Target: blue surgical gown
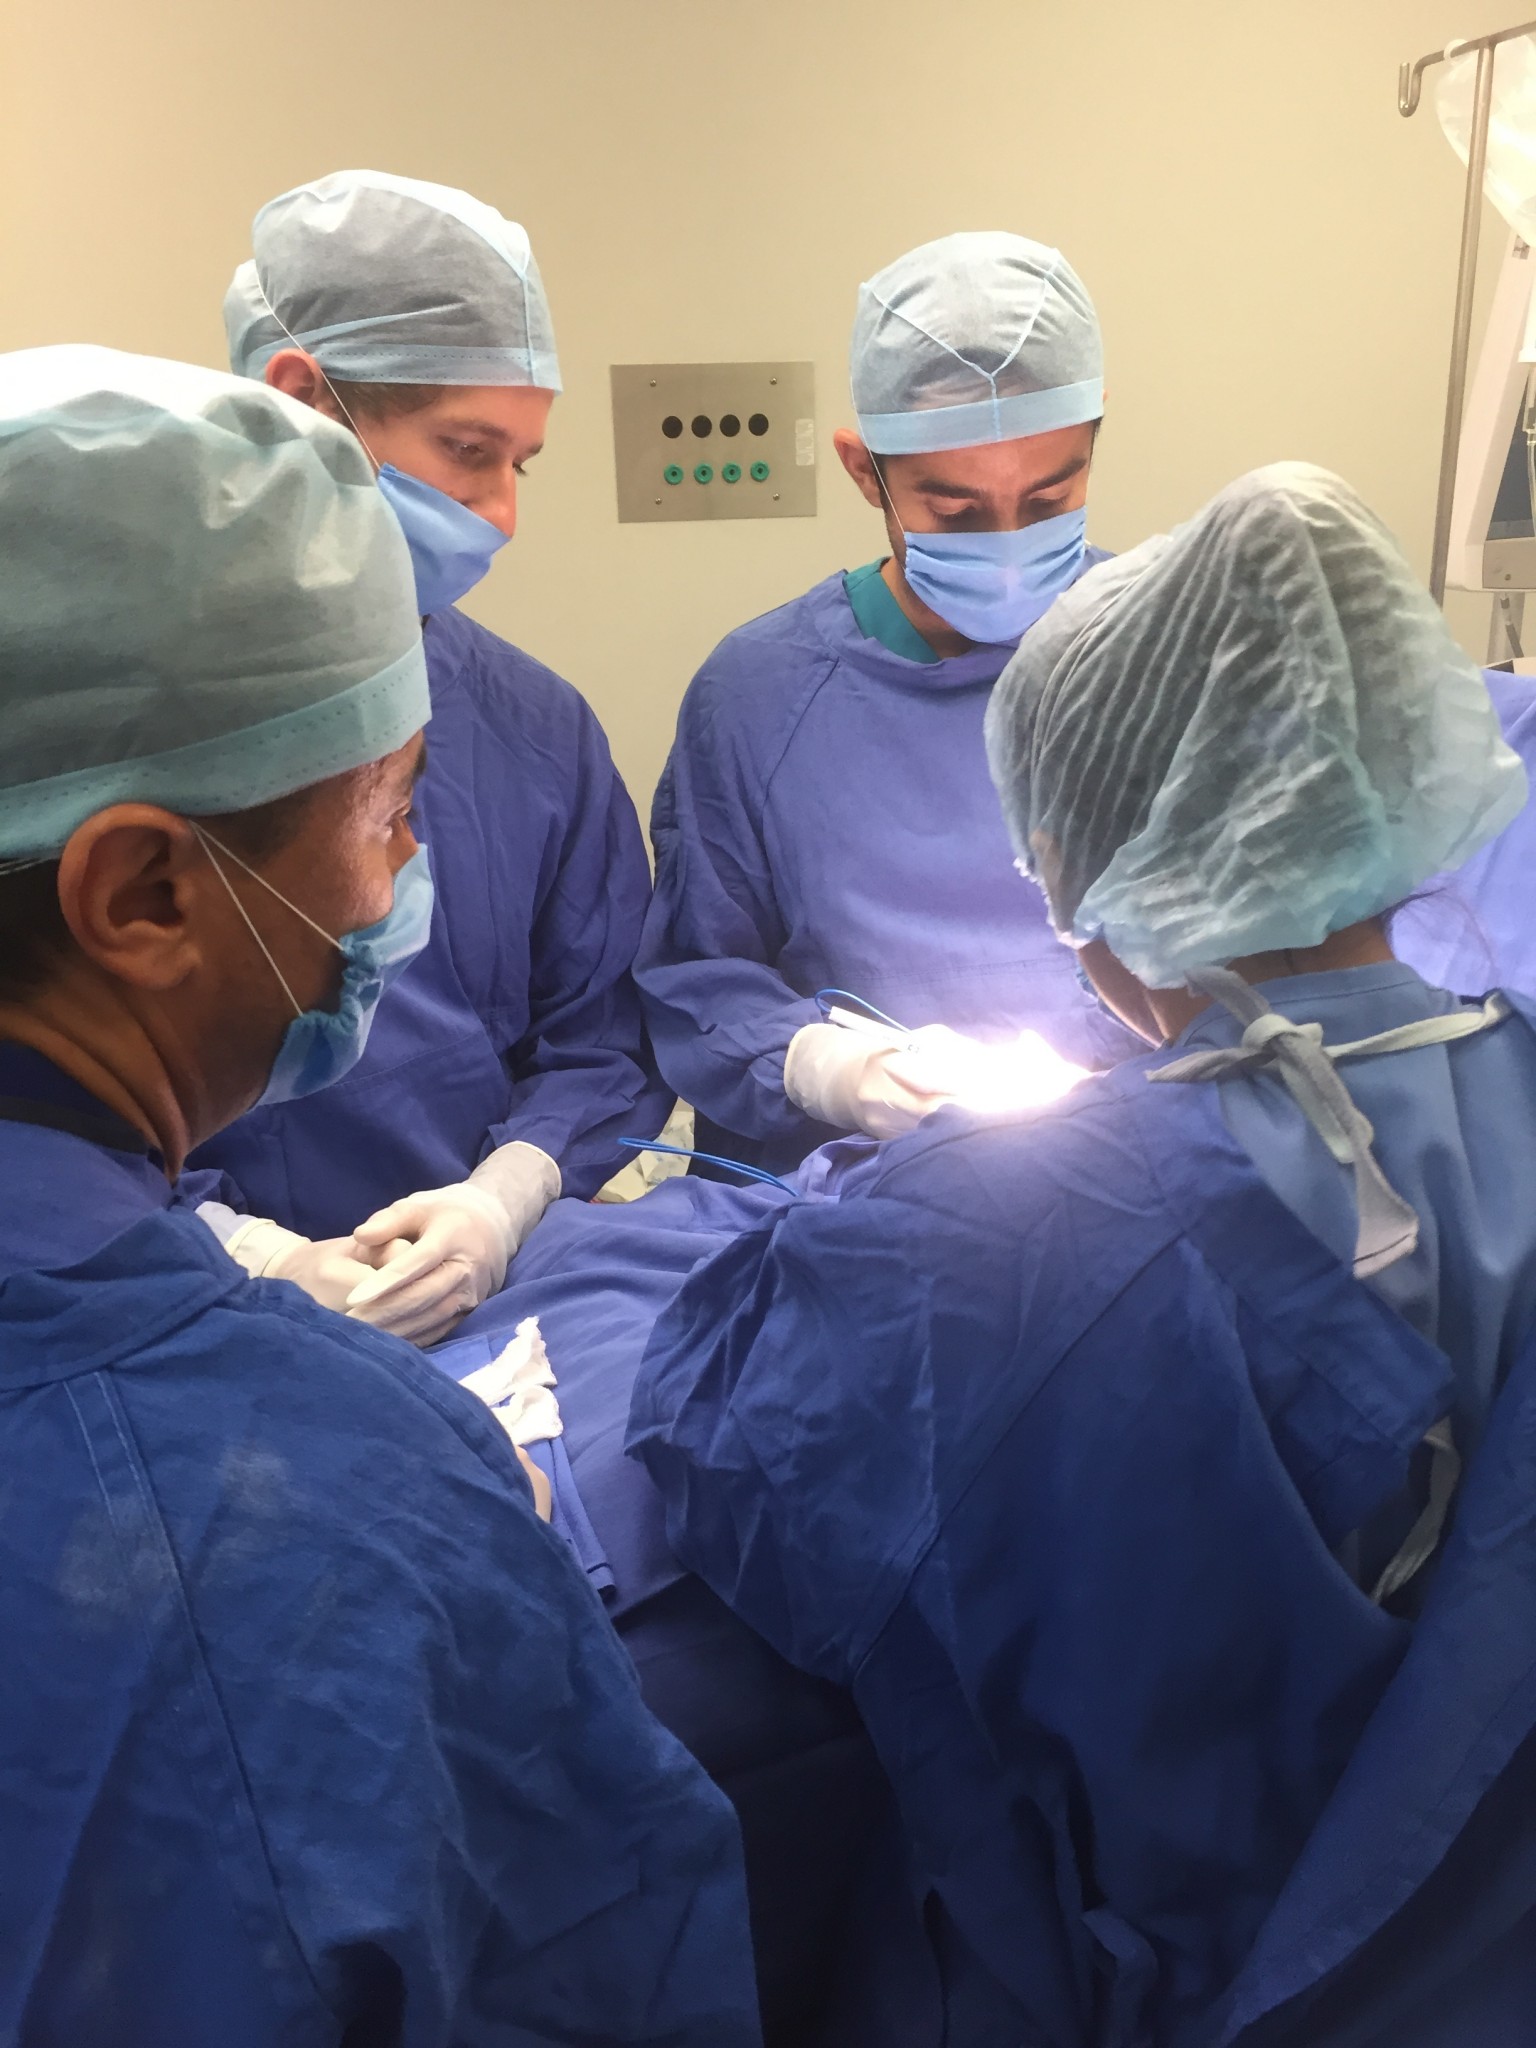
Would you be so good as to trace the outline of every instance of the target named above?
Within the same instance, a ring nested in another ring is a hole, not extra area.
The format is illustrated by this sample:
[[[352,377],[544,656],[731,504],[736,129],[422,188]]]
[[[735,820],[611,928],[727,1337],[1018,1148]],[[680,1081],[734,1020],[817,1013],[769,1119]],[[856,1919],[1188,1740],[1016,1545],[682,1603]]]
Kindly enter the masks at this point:
[[[0,2038],[21,2048],[337,2048],[504,2048],[504,2043],[755,2044],[758,2030],[737,1829],[725,1800],[643,1708],[627,1661],[564,1545],[535,1519],[525,1483],[500,1426],[410,1347],[328,1314],[286,1283],[248,1281],[198,1221],[168,1207],[165,1179],[122,1126],[102,1126],[58,1078],[28,1088],[63,1128],[0,1119],[0,1472],[4,1472],[3,1683],[0,1705]],[[0,1095],[17,1093],[0,1047]]]
[[[1392,921],[1393,949],[1435,984],[1469,996],[1500,985],[1536,993],[1536,920],[1533,916],[1532,886],[1536,873],[1536,678],[1486,671],[1486,678],[1505,740],[1519,754],[1532,784],[1532,798],[1504,832],[1460,869],[1431,881],[1400,910]]]
[[[1055,2048],[1210,2048],[1243,2038],[1442,2048],[1527,2041],[1536,1988],[1536,1860],[1528,1800],[1536,1766],[1536,1348],[1529,1312],[1536,1269],[1536,1032],[1524,1007],[1492,1032],[1348,1067],[1352,1089],[1375,1117],[1384,1169],[1428,1208],[1426,1255],[1405,1290],[1417,1327],[1332,1249],[1343,1169],[1285,1129],[1272,1101],[1247,1120],[1263,1163],[1251,1158],[1221,1089],[1146,1081],[1154,1056],[1092,1081],[1050,1112],[989,1125],[946,1110],[848,1176],[837,1201],[786,1208],[693,1272],[657,1329],[636,1387],[632,1439],[665,1497],[673,1548],[741,1615],[803,1669],[850,1686],[894,1786],[962,2038],[973,2048],[1040,2042]],[[1467,1464],[1449,1536],[1420,1599],[1384,1610],[1345,1565],[1358,1534],[1415,1491],[1425,1432],[1451,1414]],[[1446,1005],[1406,970],[1362,971],[1353,990],[1271,984],[1271,1001],[1348,1038]],[[1262,2030],[1315,2007],[1319,2025]]]
[[[223,1168],[248,1207],[317,1239],[346,1234],[379,1207],[411,1192],[462,1180],[496,1146],[517,1139],[539,1147],[559,1164],[566,1193],[589,1196],[625,1161],[619,1137],[656,1135],[674,1099],[656,1077],[630,972],[651,884],[638,823],[598,722],[578,693],[544,666],[454,610],[428,620],[425,636],[432,700],[426,770],[417,792],[417,834],[429,847],[437,900],[430,942],[382,1002],[365,1055],[349,1076],[317,1097],[253,1112],[198,1150],[191,1166]]]
[[[839,575],[727,636],[690,684],[652,813],[657,885],[635,969],[658,1059],[669,1084],[702,1114],[709,1143],[782,1170],[834,1133],[806,1117],[783,1093],[784,1054],[797,1029],[819,1017],[815,993],[828,985],[848,990],[914,1028],[935,1022],[993,1037],[1036,1028],[1067,1057],[1098,1067],[1134,1053],[1137,1043],[1079,984],[1072,955],[1053,936],[1039,892],[1019,875],[987,767],[982,724],[991,689],[1014,648],[986,646],[938,663],[908,659],[862,633]]]
[[[894,1827],[889,1793],[847,1692],[793,1669],[678,1563],[666,1540],[661,1502],[645,1470],[623,1452],[631,1388],[654,1322],[699,1261],[794,1198],[770,1188],[741,1189],[690,1177],[668,1181],[639,1201],[622,1205],[556,1203],[512,1263],[506,1286],[428,1356],[454,1377],[485,1363],[529,1314],[538,1316],[557,1378],[564,1435],[548,1451],[579,1507],[578,1541],[639,1677],[642,1697],[730,1796],[741,1823],[766,2040],[785,2048],[937,2048],[942,2036],[932,2008],[908,1997],[895,2025],[886,2023],[883,1989],[896,1950],[921,1943],[915,1912],[887,1881]],[[556,1525],[568,1529],[557,1488]]]

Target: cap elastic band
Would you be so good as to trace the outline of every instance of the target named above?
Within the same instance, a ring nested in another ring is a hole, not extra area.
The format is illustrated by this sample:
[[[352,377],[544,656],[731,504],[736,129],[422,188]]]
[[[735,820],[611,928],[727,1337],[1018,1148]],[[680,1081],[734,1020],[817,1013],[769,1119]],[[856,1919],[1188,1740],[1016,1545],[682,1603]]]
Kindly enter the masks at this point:
[[[275,799],[380,758],[402,746],[428,722],[431,709],[424,652],[419,642],[387,668],[339,693],[234,734],[222,734],[185,747],[45,778],[0,790],[0,856],[53,856],[81,823],[110,804],[139,801],[189,815],[229,813]]]
[[[858,414],[860,433],[867,447],[875,454],[894,455],[935,452],[1000,443],[1099,419],[1103,412],[1103,381],[1097,377],[1072,384],[951,406],[896,413]]]

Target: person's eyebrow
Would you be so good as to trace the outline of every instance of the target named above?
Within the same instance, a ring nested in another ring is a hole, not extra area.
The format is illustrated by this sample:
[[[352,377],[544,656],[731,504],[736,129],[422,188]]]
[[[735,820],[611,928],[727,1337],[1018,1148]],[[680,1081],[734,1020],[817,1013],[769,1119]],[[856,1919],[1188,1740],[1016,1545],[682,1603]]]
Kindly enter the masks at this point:
[[[1081,473],[1088,467],[1090,456],[1081,455],[1070,460],[1052,475],[1035,481],[1029,485],[1026,495],[1032,496],[1056,487]]]
[[[921,493],[980,502],[992,495],[989,491],[940,478],[919,478],[912,487]],[[1031,497],[1057,487],[1078,475],[1088,466],[1090,456],[1080,455],[1069,460],[1051,475],[1031,481],[1023,495]]]
[[[963,498],[978,503],[988,494],[977,488],[956,483],[942,478],[924,478],[918,480],[913,487],[918,492],[955,498]]]
[[[412,767],[410,781],[413,790],[424,774],[427,763],[427,745],[424,735],[418,737],[418,744]]]

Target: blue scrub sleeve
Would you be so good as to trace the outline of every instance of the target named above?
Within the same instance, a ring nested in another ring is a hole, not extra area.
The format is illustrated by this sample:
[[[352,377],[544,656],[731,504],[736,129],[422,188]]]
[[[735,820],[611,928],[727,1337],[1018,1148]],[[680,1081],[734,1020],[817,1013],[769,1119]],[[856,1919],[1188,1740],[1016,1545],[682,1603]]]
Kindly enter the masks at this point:
[[[484,1153],[515,1140],[538,1146],[559,1163],[564,1193],[590,1197],[630,1156],[616,1142],[625,1135],[660,1133],[673,1106],[673,1093],[656,1072],[631,971],[651,891],[649,868],[636,813],[595,717],[582,719],[575,796],[556,871],[542,899],[532,936],[527,1021],[517,1041],[501,1047],[513,1083],[507,1117],[488,1129]]]
[[[657,1058],[669,1085],[716,1124],[759,1140],[794,1138],[805,1131],[806,1118],[783,1092],[784,1055],[797,1030],[820,1016],[814,998],[797,994],[773,965],[787,940],[761,830],[765,794],[749,764],[727,744],[697,683],[683,706],[677,740],[657,791],[651,820],[657,882],[635,969]]]

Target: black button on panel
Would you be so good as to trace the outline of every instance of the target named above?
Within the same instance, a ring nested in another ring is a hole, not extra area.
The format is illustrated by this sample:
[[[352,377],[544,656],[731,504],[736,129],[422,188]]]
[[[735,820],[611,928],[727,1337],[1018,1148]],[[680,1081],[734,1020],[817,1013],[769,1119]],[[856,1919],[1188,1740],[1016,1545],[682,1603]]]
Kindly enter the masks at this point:
[[[669,415],[662,421],[662,432],[668,439],[676,439],[682,435],[684,424],[681,418],[675,415]]]
[[[748,425],[749,432],[753,435],[759,437],[765,435],[769,430],[769,421],[767,415],[760,413],[755,413],[749,418]]]
[[[737,436],[741,429],[741,423],[738,416],[732,413],[727,413],[720,418],[719,429],[722,435],[731,438]]]
[[[713,423],[709,417],[701,414],[694,417],[692,421],[692,432],[695,437],[701,439],[707,438],[712,433]]]

